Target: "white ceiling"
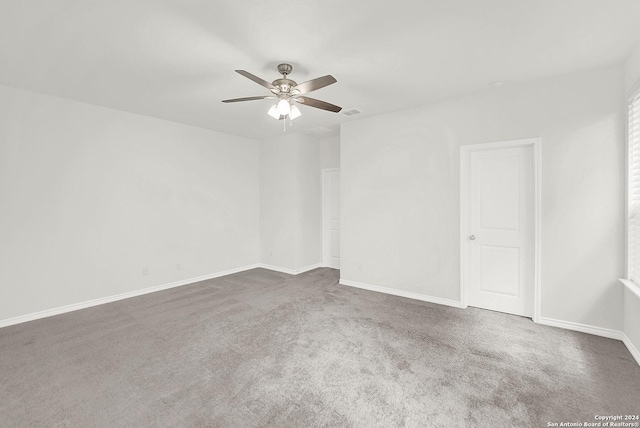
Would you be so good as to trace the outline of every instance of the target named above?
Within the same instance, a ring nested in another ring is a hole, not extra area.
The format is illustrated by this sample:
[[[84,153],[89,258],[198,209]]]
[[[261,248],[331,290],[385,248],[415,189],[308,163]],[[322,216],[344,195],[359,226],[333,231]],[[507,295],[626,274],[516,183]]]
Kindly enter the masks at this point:
[[[351,0],[0,0],[0,84],[16,87],[225,132],[260,139],[282,134],[282,123],[265,115],[272,102],[267,100],[230,104],[221,103],[221,99],[268,94],[267,90],[233,71],[241,68],[270,81],[279,77],[275,67],[282,61],[295,65],[290,77],[298,83],[331,73],[339,82],[309,95],[348,108],[359,108],[365,113],[351,118],[305,106],[290,132],[308,132],[319,127],[337,128],[338,123],[433,101],[487,88],[488,83],[504,79],[508,84],[622,62],[640,38],[640,0],[399,0],[395,1]]]

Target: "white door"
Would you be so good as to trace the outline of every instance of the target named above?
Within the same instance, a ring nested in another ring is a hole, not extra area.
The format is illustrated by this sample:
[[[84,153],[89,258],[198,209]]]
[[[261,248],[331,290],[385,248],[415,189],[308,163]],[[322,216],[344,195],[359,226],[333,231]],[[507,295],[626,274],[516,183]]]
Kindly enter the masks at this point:
[[[531,317],[534,311],[534,250],[535,246],[534,229],[534,164],[533,147],[529,145],[518,147],[468,151],[465,166],[467,170],[463,206],[467,206],[466,227],[462,227],[465,253],[463,271],[466,299],[468,305],[502,312]]]
[[[325,169],[323,172],[323,262],[324,266],[339,269],[340,267],[340,173],[339,169]]]

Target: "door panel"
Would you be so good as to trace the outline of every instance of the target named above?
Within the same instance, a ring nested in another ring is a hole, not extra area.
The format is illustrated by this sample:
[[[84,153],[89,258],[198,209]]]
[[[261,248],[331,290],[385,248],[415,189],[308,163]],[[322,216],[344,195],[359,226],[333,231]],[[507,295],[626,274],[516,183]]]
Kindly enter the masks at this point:
[[[519,226],[519,198],[520,184],[518,156],[498,156],[496,157],[480,157],[476,159],[480,184],[479,192],[480,210],[480,227],[484,230],[494,229],[503,230],[517,230]]]
[[[498,247],[488,246],[480,246],[480,277],[479,287],[482,292],[502,294],[508,296],[518,297],[520,293],[518,288],[520,271],[519,248]]]
[[[534,204],[533,151],[531,146],[472,151],[468,153],[468,179],[465,206],[468,206],[465,244],[466,252],[464,271],[465,289],[468,305],[525,316],[533,316],[534,280]]]

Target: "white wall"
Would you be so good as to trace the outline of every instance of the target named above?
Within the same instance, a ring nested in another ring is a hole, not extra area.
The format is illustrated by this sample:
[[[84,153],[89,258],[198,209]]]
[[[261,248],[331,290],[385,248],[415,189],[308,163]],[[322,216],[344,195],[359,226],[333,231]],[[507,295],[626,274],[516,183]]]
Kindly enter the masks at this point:
[[[514,83],[463,98],[346,123],[341,128],[342,240],[341,279],[459,301],[459,145],[537,137],[542,137],[542,316],[618,330],[622,329],[622,289],[616,280],[623,271],[624,229],[624,117],[622,109],[623,78],[621,68],[607,68],[530,83]]]
[[[340,137],[333,137],[319,140],[319,169],[336,168],[340,168]]]
[[[285,134],[279,137],[268,139],[261,142],[260,201],[260,236],[261,262],[274,267],[292,271],[298,271],[321,262],[321,191],[319,163],[319,143],[314,138],[296,134]]]
[[[636,295],[630,289],[625,288],[624,293],[624,306],[623,310],[624,324],[624,332],[631,344],[630,348],[635,348],[635,357],[640,365],[640,296]]]
[[[299,136],[297,171],[297,180],[298,185],[297,196],[300,215],[299,231],[297,237],[298,258],[297,263],[297,269],[304,268],[322,263],[322,216],[321,173],[319,167],[319,150],[318,141],[311,137]]]
[[[625,72],[624,76],[625,90],[627,94],[640,79],[640,42],[638,42],[633,50],[630,54],[625,63]]]
[[[0,320],[249,265],[259,262],[259,142],[202,129],[0,86]],[[148,276],[143,276],[143,267],[148,268]]]

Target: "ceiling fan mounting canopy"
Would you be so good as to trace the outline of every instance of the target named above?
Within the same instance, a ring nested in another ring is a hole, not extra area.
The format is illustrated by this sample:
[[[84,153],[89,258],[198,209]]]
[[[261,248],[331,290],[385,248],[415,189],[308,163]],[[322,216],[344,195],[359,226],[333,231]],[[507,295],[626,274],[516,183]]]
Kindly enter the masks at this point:
[[[290,74],[293,69],[293,66],[289,64],[283,63],[284,64],[279,64],[277,67],[279,73],[285,75],[285,76],[289,74]]]
[[[227,103],[265,99],[274,99],[285,100],[290,103],[297,102],[312,107],[333,112],[339,112],[341,107],[323,101],[301,95],[319,89],[337,82],[333,76],[328,75],[299,84],[287,77],[294,70],[292,65],[285,63],[277,65],[277,70],[283,77],[275,80],[271,83],[252,74],[244,70],[234,70],[238,73],[257,83],[271,91],[273,95],[248,97],[239,98],[224,100],[222,102]],[[280,119],[286,118],[288,115],[280,115]]]

